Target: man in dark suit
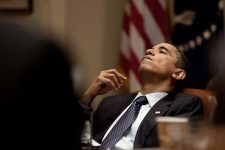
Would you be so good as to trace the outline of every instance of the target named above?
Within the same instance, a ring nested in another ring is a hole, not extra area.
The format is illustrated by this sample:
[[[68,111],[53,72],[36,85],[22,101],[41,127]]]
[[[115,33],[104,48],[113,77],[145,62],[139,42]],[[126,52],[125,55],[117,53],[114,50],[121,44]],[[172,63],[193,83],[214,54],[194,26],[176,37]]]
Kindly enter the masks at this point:
[[[146,51],[146,53],[140,62],[139,71],[142,81],[142,85],[139,93],[114,96],[108,97],[102,100],[94,114],[93,125],[93,138],[99,143],[105,143],[106,138],[113,132],[111,132],[123,116],[129,109],[138,97],[143,96],[146,96],[148,104],[142,105],[136,119],[117,142],[110,148],[119,149],[129,149],[145,147],[155,147],[159,146],[159,142],[157,136],[155,117],[158,116],[167,116],[186,117],[194,120],[202,116],[203,110],[202,104],[199,98],[196,96],[178,93],[177,84],[185,78],[186,74],[186,63],[187,61],[183,53],[174,46],[168,43],[161,43]],[[91,102],[97,95],[104,94],[113,89],[118,90],[125,82],[126,78],[115,69],[102,71],[85,93],[82,99],[82,103],[89,106]]]
[[[70,75],[70,69],[67,62],[62,53],[61,49],[53,42],[39,35],[12,23],[2,23],[0,25],[0,67],[1,71],[0,76],[0,108],[1,128],[0,130],[1,146],[8,149],[44,149],[79,149],[80,134],[83,127],[83,113],[72,86],[72,81]]]

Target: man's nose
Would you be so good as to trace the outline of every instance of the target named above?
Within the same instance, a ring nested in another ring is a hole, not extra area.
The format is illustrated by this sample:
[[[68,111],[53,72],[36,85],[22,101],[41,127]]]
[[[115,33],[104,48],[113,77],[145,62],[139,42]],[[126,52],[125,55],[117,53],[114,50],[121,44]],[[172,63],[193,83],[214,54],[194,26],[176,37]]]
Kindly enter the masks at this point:
[[[154,55],[154,50],[152,49],[147,49],[146,52],[146,54],[154,56],[155,54]]]

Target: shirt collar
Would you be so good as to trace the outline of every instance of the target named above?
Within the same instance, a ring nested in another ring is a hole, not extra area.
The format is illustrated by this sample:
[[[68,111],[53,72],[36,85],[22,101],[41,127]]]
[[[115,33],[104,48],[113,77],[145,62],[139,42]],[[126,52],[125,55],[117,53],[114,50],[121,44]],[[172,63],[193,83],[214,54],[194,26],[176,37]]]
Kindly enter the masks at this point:
[[[151,107],[153,107],[159,100],[168,95],[168,93],[164,92],[157,92],[151,93],[144,95],[142,95],[139,91],[138,94],[136,96],[134,100],[139,97],[142,96],[146,96],[149,104],[150,104]]]

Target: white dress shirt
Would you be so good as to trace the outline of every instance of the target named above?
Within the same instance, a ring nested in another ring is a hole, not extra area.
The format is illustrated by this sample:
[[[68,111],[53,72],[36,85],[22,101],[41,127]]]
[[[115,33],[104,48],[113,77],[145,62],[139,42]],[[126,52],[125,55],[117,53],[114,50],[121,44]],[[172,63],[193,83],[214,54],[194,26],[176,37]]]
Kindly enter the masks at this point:
[[[134,146],[134,142],[137,131],[142,121],[147,114],[154,105],[161,99],[167,95],[169,94],[165,92],[155,92],[157,93],[152,93],[145,95],[147,97],[148,103],[149,104],[143,105],[141,107],[139,113],[136,119],[133,123],[131,127],[132,128],[129,128],[127,132],[116,144],[114,148],[115,149],[120,149],[132,150]],[[113,123],[108,130],[104,136],[102,140],[106,139],[105,138],[111,130],[121,117],[127,110],[131,105],[131,103],[118,117]],[[139,97],[144,95],[139,92],[133,101]],[[93,145],[97,145],[96,141],[93,141]]]

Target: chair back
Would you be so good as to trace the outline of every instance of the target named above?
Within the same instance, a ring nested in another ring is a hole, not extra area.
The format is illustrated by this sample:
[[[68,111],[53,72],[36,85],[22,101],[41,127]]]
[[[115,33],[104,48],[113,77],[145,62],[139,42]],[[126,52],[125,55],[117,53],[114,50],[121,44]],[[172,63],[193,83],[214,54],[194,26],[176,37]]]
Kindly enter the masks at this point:
[[[196,95],[196,96],[200,97],[201,101],[202,101],[204,110],[203,115],[203,121],[208,122],[210,122],[212,118],[213,113],[216,103],[216,97],[214,92],[207,90],[198,89],[188,88],[184,88],[182,92],[184,93]]]

